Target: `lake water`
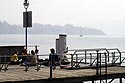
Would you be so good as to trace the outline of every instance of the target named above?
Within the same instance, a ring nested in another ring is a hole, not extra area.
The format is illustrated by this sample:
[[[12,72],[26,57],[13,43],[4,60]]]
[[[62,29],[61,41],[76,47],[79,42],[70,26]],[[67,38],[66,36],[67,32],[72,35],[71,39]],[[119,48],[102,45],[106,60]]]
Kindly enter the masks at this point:
[[[77,35],[67,35],[67,45],[69,48],[70,49],[79,49],[94,48],[117,48],[121,50],[121,51],[125,51],[125,37],[117,36],[85,36],[81,37]],[[28,46],[38,45],[40,47],[38,47],[40,51],[40,54],[47,54],[49,53],[49,49],[51,48],[55,48],[55,42],[56,38],[60,38],[59,37],[58,35],[28,35]],[[0,40],[1,38],[0,45],[25,45],[25,35],[14,35],[16,34],[12,35],[14,34],[9,35],[4,34],[0,35]],[[33,47],[32,49],[34,49]],[[31,50],[31,47],[30,48]]]
[[[67,45],[71,51],[71,49],[79,49],[94,48],[118,48],[120,51],[125,52],[125,37],[123,36],[85,36],[81,37],[78,35],[67,35]],[[56,38],[60,38],[59,37],[58,35],[28,35],[28,46],[38,45],[39,47],[38,46],[39,52],[39,54],[49,54],[49,49],[51,48],[55,48],[55,42]],[[13,34],[9,35],[5,34],[1,34],[3,35],[0,35],[0,40],[1,38],[0,45],[4,46],[2,45],[25,45],[25,35],[17,35]],[[33,47],[30,47],[29,50],[34,49]],[[118,81],[114,81],[113,83],[119,83]],[[98,83],[100,82],[95,82]],[[125,56],[124,54],[123,56]],[[88,81],[87,83],[89,83]],[[124,83],[125,81],[123,82]]]

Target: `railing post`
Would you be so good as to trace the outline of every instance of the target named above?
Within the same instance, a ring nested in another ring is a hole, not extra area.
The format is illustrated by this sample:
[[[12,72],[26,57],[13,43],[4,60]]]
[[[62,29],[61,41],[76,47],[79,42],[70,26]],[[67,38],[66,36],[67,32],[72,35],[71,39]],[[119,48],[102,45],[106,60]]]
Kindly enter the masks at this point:
[[[78,54],[76,54],[76,63],[78,63]]]
[[[104,53],[105,57],[105,74],[107,78],[107,55],[108,54]],[[104,83],[107,83],[107,79],[106,77],[106,82]]]
[[[109,52],[106,48],[108,59],[107,57],[109,63],[110,59],[109,58],[110,58],[109,55]]]
[[[121,57],[121,52],[119,50],[120,56],[120,64],[122,64]]]
[[[100,67],[99,65],[100,71],[100,83],[101,83],[101,53],[99,53],[99,58],[100,62],[99,60]]]
[[[92,64],[92,53],[90,53],[90,64]]]
[[[71,68],[73,68],[73,54],[71,54]]]
[[[85,64],[87,64],[87,55],[85,50]]]
[[[97,58],[96,67],[96,75],[99,75],[98,66],[99,68],[99,55],[98,50],[96,50],[97,54]]]
[[[7,56],[5,54],[4,57],[4,69],[6,72],[6,61],[7,63],[6,59],[7,61]]]
[[[112,52],[112,62],[114,65],[115,61],[115,52]]]
[[[119,55],[120,59],[120,65],[122,62],[121,57],[121,53],[119,49],[116,50],[119,52],[120,56]]]

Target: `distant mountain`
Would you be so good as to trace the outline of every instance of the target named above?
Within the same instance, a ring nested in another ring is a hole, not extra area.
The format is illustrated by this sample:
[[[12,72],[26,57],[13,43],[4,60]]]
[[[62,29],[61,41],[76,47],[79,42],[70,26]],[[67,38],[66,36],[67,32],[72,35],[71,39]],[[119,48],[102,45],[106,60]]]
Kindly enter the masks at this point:
[[[55,25],[46,24],[46,25],[36,23],[32,25],[34,26],[33,27],[29,27],[28,29],[28,33],[31,34],[51,34],[56,35],[62,33],[64,33],[70,35],[80,35],[82,32],[82,35],[107,35],[102,31],[97,29],[85,27],[82,27],[74,26],[70,24],[66,24],[65,26]],[[11,25],[8,23],[4,21],[5,22],[0,22],[0,34],[24,34],[25,30],[24,31],[25,27],[24,29],[21,25]]]

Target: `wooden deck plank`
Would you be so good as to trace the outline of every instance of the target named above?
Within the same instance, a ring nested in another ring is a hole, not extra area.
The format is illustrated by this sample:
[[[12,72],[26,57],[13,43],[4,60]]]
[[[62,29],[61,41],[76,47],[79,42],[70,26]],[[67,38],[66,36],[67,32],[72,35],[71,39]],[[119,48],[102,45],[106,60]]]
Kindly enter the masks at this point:
[[[48,79],[50,74],[49,71],[49,67],[45,67],[39,69],[41,70],[37,71],[36,70],[35,71],[36,67],[31,67],[30,66],[29,71],[26,72],[22,70],[26,69],[22,66],[23,67],[19,66],[11,66],[11,68],[10,66],[6,72],[2,70],[0,73],[0,82],[13,81],[17,81],[32,80],[41,80]],[[53,78],[62,79],[62,78],[66,79],[73,78],[83,78],[91,76],[90,77],[97,75],[96,74],[96,70],[94,69],[85,69],[73,70],[69,70],[57,68],[57,70],[56,68],[53,72]],[[120,73],[125,74],[125,67],[108,67],[108,74],[115,74]],[[103,74],[105,73],[104,68],[102,68],[102,72]]]

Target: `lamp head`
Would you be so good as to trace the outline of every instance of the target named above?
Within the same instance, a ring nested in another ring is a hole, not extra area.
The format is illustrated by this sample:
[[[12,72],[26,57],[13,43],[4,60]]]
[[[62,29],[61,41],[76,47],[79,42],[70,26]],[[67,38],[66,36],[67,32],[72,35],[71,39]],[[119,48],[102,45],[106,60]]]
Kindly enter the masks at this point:
[[[28,8],[29,4],[29,1],[28,0],[24,0],[24,4],[23,2],[24,8]]]

